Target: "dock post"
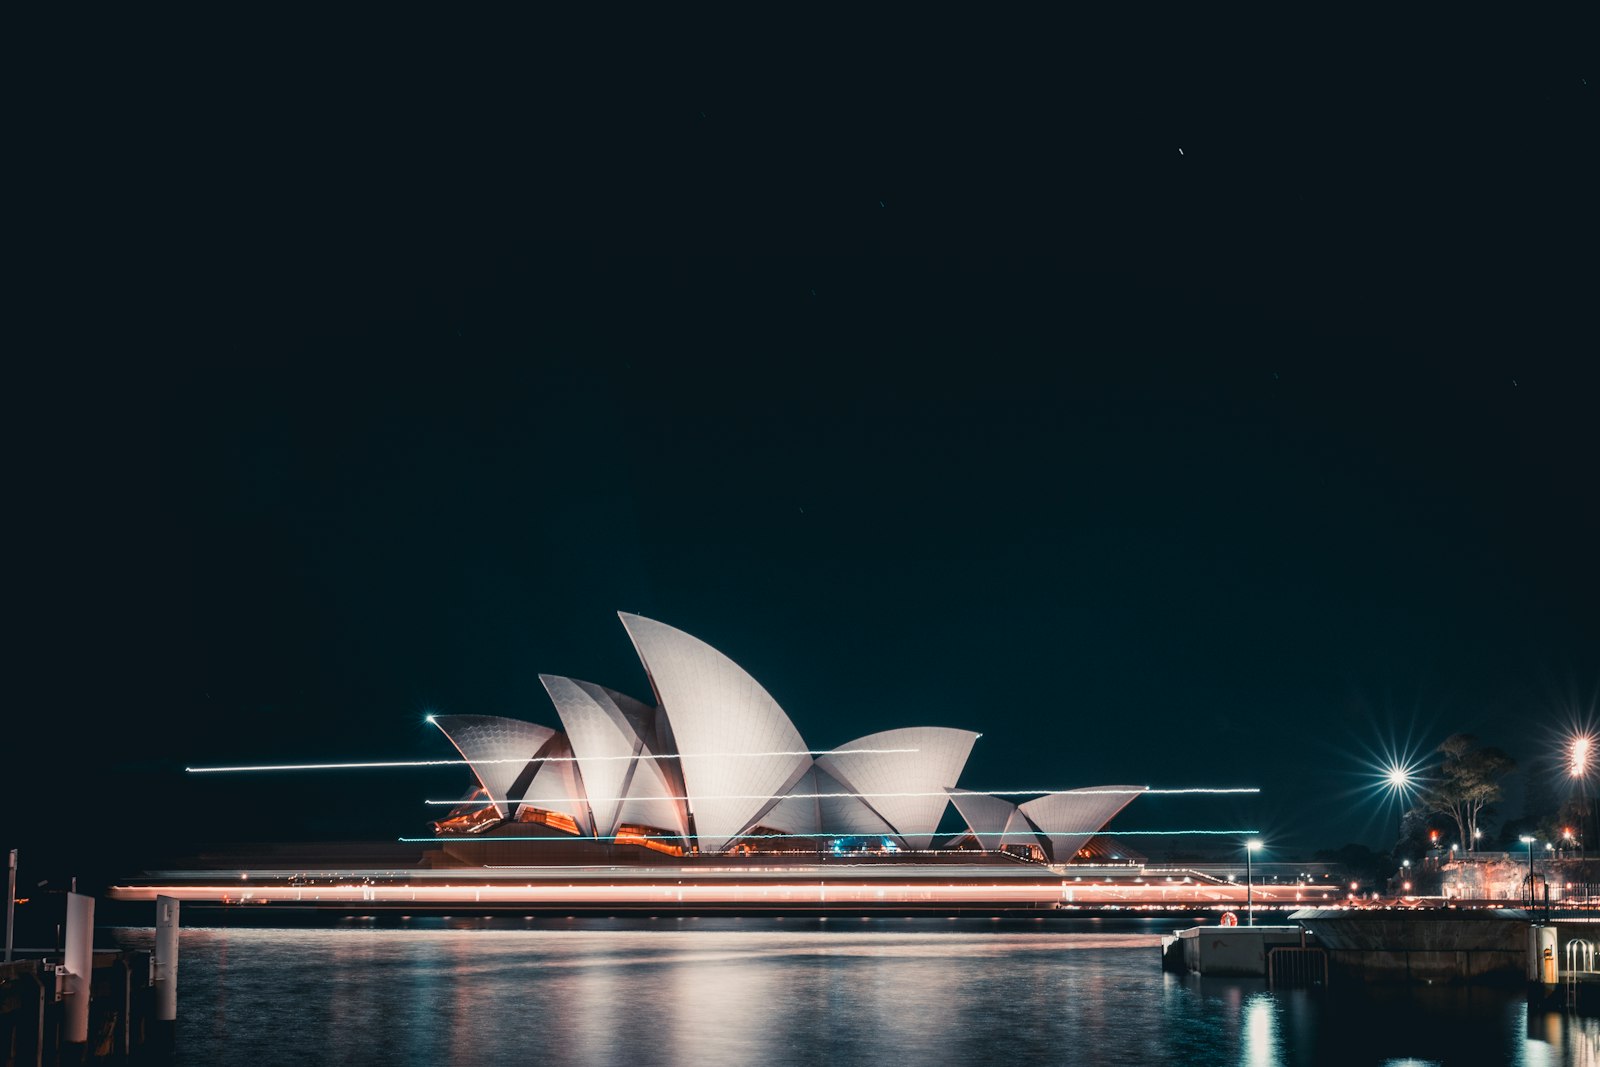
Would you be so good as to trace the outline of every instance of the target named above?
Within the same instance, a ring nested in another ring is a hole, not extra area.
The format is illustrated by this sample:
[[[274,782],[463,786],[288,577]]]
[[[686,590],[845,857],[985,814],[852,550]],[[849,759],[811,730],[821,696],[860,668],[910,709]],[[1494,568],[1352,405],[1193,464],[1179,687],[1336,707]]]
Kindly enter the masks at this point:
[[[177,986],[179,951],[179,900],[173,897],[158,895],[155,902],[157,911],[155,951],[150,964],[151,981],[155,988],[155,1031],[159,1048],[169,1050],[175,1047],[175,1024],[177,1009]]]
[[[66,928],[62,968],[64,972],[64,993],[67,999],[63,1015],[63,1043],[82,1047],[87,1045],[90,1001],[93,970],[93,944],[94,898],[70,891],[67,896]]]
[[[43,965],[37,963],[29,974],[36,987],[36,1018],[34,1022],[34,1054],[33,1061],[34,1067],[43,1067],[46,1038],[46,1012],[47,990],[41,970]],[[19,1058],[16,1062],[20,1064],[24,1061]],[[18,1052],[23,1052],[19,1045]]]
[[[6,909],[6,931],[4,955],[4,962],[9,963],[13,960],[14,932],[14,913],[18,859],[18,849],[11,849],[9,853],[8,872],[8,885]]]
[[[1559,975],[1556,957],[1557,933],[1555,926],[1540,926],[1538,930],[1539,938],[1539,958],[1540,980],[1547,994],[1552,991],[1557,984]]]

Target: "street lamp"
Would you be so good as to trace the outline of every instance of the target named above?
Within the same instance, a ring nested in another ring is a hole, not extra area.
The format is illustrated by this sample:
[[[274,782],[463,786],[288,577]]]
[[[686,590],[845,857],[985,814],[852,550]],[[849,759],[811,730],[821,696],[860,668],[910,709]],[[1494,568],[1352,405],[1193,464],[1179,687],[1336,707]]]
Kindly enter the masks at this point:
[[[1533,906],[1534,894],[1533,871],[1533,846],[1535,839],[1532,835],[1521,835],[1518,839],[1528,846],[1528,905],[1531,912]]]
[[[1253,853],[1261,848],[1260,840],[1251,839],[1246,842],[1247,874],[1247,925],[1253,926],[1253,866],[1252,861]]]
[[[1472,847],[1474,851],[1481,848],[1482,829],[1474,827],[1472,833],[1473,842]]]

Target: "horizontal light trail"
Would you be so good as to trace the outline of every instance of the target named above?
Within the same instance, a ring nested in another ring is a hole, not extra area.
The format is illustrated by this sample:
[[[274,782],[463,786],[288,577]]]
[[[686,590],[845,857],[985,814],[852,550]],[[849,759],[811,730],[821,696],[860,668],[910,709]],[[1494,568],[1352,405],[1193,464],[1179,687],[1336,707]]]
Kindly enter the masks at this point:
[[[1069,792],[1076,796],[1091,795],[1258,794],[1260,788],[1241,788],[1070,790],[1036,789],[1032,790],[976,791],[988,796],[1023,796],[1046,795]],[[884,798],[933,797],[950,796],[944,791],[870,792],[838,792],[785,794],[785,799]],[[683,795],[650,798],[674,800],[771,800],[770,794],[739,794],[691,797]],[[433,806],[459,806],[469,804],[485,806],[496,804],[492,799],[471,798],[463,800],[429,799],[423,803]],[[591,802],[618,802],[635,798],[629,797],[591,797],[586,798]]]
[[[397,838],[401,843],[433,843],[445,841],[464,841],[500,843],[542,841],[606,841],[623,840],[635,842],[646,839],[646,835],[554,835],[540,836],[470,835]],[[736,834],[735,841],[788,839],[829,839],[886,837],[899,836],[891,832],[871,833],[800,833]],[[1245,836],[1261,833],[1253,829],[1188,829],[1184,830],[1136,830],[1116,831],[1108,836],[1183,836],[1196,835]],[[1017,831],[985,832],[975,835],[983,838],[1056,836],[1101,835],[1102,829],[1084,830]],[[696,840],[692,835],[668,834],[651,834],[648,841]],[[965,836],[973,831],[951,831],[949,836]],[[934,836],[948,836],[936,832]]]
[[[530,763],[579,762],[578,757],[552,757],[516,758],[474,760],[457,759],[286,764],[192,767],[185,768],[188,773],[216,773],[436,767],[441,766],[463,766],[511,763],[525,765]],[[789,751],[719,753],[696,753],[686,757],[676,754],[645,754],[621,756],[583,757],[587,760],[652,760],[762,758],[776,756],[827,755],[832,750],[797,750]],[[918,748],[853,749],[851,754],[898,754],[920,752]]]
[[[1343,898],[1334,887],[1290,885],[1196,884],[1138,882],[1070,883],[1058,876],[1001,884],[861,880],[829,881],[827,877],[800,879],[791,874],[782,879],[733,882],[664,882],[621,884],[578,884],[568,883],[436,885],[408,884],[263,885],[237,881],[110,887],[108,895],[117,900],[152,900],[159,895],[190,901],[232,904],[454,904],[504,906],[635,905],[672,909],[710,904],[740,904],[778,908],[853,904],[930,906],[943,903],[1015,905],[1028,902],[1082,907],[1097,904],[1192,904],[1233,907],[1252,898],[1257,906]]]

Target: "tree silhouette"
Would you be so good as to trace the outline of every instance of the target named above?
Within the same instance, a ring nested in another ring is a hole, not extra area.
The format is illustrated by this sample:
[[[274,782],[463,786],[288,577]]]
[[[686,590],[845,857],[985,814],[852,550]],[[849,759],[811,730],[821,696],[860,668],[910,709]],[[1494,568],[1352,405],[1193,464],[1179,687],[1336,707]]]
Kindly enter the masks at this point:
[[[1477,738],[1469,734],[1453,734],[1436,749],[1444,757],[1437,774],[1420,794],[1413,810],[1424,815],[1438,814],[1448,816],[1455,822],[1464,848],[1472,848],[1480,816],[1486,807],[1499,801],[1503,797],[1502,781],[1516,766],[1515,760],[1499,748],[1479,746]]]

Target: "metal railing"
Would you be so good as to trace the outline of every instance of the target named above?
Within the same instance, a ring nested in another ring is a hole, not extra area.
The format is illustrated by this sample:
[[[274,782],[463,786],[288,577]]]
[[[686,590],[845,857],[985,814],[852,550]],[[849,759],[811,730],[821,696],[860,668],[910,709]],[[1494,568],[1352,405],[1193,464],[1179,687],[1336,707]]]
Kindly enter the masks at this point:
[[[1267,977],[1270,988],[1294,987],[1318,987],[1327,988],[1329,975],[1328,968],[1328,956],[1326,950],[1319,947],[1281,946],[1270,949],[1267,955]]]

